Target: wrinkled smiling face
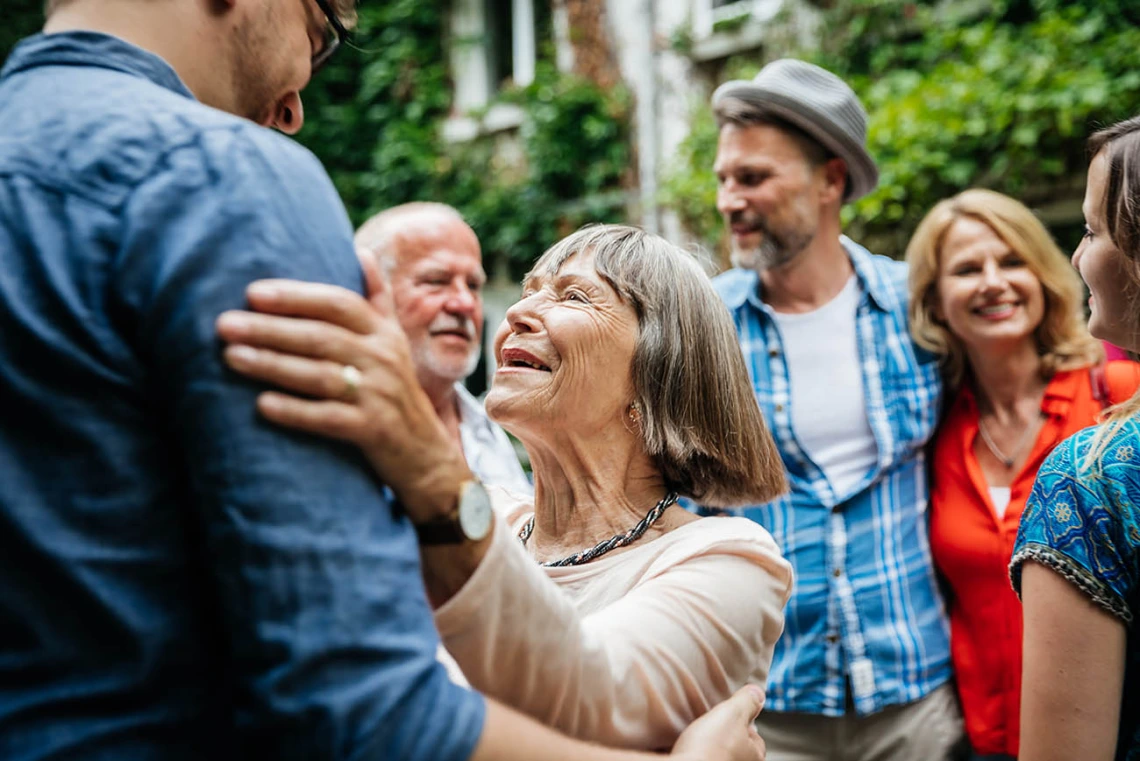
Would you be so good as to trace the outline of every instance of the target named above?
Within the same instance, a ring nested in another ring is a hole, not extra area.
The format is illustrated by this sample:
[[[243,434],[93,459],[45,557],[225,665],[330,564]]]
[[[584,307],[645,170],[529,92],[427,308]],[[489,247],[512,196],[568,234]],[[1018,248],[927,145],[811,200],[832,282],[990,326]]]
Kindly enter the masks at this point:
[[[718,181],[717,206],[731,232],[733,265],[761,271],[780,268],[794,260],[816,236],[821,212],[815,193],[822,173],[814,168],[795,139],[779,128],[768,125],[742,126],[730,123],[721,128],[714,170]]]
[[[422,228],[405,236],[391,278],[397,317],[408,337],[421,384],[429,386],[439,382],[455,383],[473,373],[480,357],[483,322],[482,292],[486,279],[481,262],[481,254],[477,238],[467,225],[458,219],[435,217],[428,219],[424,216]]]
[[[635,310],[596,272],[591,251],[571,256],[555,274],[526,281],[522,299],[509,309],[495,336],[495,355],[499,365],[485,403],[489,414],[525,442],[565,431],[599,432],[611,426],[622,426],[632,397],[632,365],[639,328]]]
[[[952,223],[944,235],[940,256],[935,314],[967,348],[985,349],[1000,344],[1012,345],[1022,341],[1034,341],[1034,335],[1044,318],[1045,302],[1041,281],[1025,259],[1015,251],[986,224],[976,218],[962,217]]]

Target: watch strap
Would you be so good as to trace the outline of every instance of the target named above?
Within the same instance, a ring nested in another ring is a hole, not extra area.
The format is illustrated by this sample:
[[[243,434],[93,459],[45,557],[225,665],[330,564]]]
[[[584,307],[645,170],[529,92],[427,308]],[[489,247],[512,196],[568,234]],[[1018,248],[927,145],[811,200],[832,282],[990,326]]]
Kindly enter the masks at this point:
[[[466,537],[460,525],[458,518],[458,510],[453,510],[449,515],[436,518],[423,524],[414,524],[420,545],[430,546],[450,544],[459,544],[465,541]]]

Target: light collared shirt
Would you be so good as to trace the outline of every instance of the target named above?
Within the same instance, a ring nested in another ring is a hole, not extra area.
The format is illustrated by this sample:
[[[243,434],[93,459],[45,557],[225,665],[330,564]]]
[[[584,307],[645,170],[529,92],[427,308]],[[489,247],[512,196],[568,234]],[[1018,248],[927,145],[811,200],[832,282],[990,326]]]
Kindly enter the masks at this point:
[[[769,503],[728,511],[751,518],[769,530],[794,568],[795,586],[786,613],[786,629],[775,650],[765,711],[790,711],[837,716],[844,713],[848,682],[856,711],[862,715],[918,700],[946,682],[951,676],[947,619],[932,567],[926,512],[928,495],[924,448],[936,425],[941,385],[936,357],[915,347],[908,333],[906,265],[871,253],[845,237],[840,240],[851,260],[860,287],[856,331],[868,417],[878,450],[877,462],[847,488],[838,491],[802,448],[793,426],[791,407],[796,388],[790,380],[781,336],[771,308],[761,299],[758,274],[752,270],[733,269],[713,281],[732,315],[760,407],[779,447],[790,483],[790,493]]]
[[[455,387],[458,399],[460,439],[464,455],[470,469],[484,485],[499,487],[518,497],[529,497],[533,495],[533,488],[520,463],[515,449],[505,432],[487,416],[483,404],[468,391],[460,382]]]
[[[34,36],[15,48],[0,74],[0,392],[5,412],[0,435],[0,756],[4,761],[73,760],[389,759],[466,761],[484,730],[484,698],[451,684],[435,657],[438,640],[420,574],[419,548],[411,524],[393,511],[359,450],[275,426],[257,416],[254,400],[265,387],[226,369],[214,327],[221,311],[244,308],[248,283],[259,278],[293,278],[364,290],[349,219],[325,171],[310,153],[283,136],[197,102],[166,61],[114,37],[84,31]]]

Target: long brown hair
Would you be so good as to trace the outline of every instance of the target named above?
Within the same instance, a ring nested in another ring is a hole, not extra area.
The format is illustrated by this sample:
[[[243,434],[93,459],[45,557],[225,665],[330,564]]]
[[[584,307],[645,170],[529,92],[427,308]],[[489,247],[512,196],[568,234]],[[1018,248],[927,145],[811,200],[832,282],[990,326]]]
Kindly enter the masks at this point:
[[[1107,165],[1107,177],[1102,210],[1104,216],[1108,236],[1117,250],[1130,281],[1126,286],[1135,293],[1140,295],[1140,116],[1114,124],[1093,134],[1088,142],[1090,160],[1104,152]],[[1126,420],[1140,413],[1140,389],[1131,398],[1109,410],[1104,424],[1095,438],[1084,464],[1086,468],[1099,468],[1100,459],[1114,435],[1120,430]],[[1134,311],[1135,329],[1140,333],[1140,319]],[[1134,295],[1133,304],[1138,302]]]

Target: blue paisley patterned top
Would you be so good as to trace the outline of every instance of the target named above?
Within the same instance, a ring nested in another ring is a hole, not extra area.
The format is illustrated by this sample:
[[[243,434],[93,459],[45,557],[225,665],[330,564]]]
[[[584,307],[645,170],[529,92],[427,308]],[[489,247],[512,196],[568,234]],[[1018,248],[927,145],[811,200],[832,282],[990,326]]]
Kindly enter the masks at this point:
[[[1133,417],[1116,432],[1104,453],[1099,468],[1082,468],[1098,429],[1086,428],[1059,444],[1042,465],[1022,517],[1010,569],[1012,583],[1020,595],[1020,570],[1025,559],[1043,563],[1075,584],[1085,594],[1128,626],[1124,690],[1116,757],[1117,761],[1140,761],[1140,636],[1132,624],[1140,599],[1140,419]]]

